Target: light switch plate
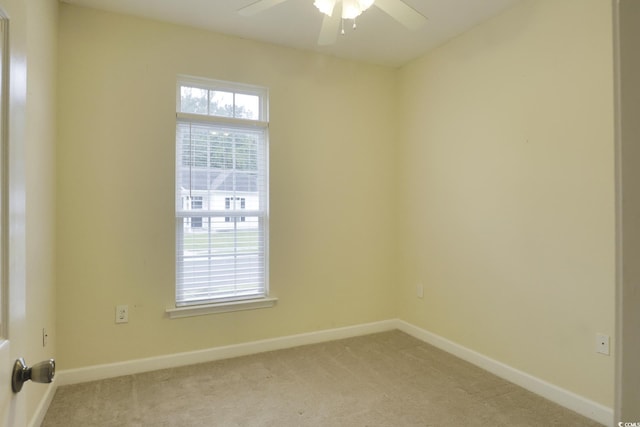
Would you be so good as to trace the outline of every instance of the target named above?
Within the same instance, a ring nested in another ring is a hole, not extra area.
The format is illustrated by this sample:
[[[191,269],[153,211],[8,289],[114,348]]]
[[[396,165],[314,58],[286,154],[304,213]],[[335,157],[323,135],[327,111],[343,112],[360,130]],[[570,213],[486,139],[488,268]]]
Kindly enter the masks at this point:
[[[115,323],[128,323],[128,305],[118,305],[116,306],[115,319]]]

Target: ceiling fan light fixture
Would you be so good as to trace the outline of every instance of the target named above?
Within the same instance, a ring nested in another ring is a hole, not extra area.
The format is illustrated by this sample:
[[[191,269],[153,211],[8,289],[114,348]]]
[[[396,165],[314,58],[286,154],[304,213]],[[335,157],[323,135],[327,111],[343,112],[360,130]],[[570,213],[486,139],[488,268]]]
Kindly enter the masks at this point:
[[[338,32],[344,34],[345,20],[352,20],[354,30],[356,26],[356,18],[373,5],[406,27],[411,30],[417,30],[425,24],[427,18],[402,0],[313,0],[313,5],[323,14],[322,23],[317,43],[320,47],[335,44]],[[254,0],[254,2],[237,10],[241,16],[252,16],[288,0]],[[308,0],[298,0],[307,2],[312,3]]]
[[[342,19],[350,19],[352,20],[359,16],[363,11],[360,4],[359,0],[342,0]]]
[[[328,16],[332,16],[333,10],[335,6],[336,0],[315,0],[314,2],[314,6],[322,13]]]
[[[366,10],[373,4],[375,0],[341,0],[342,4],[342,9],[341,18],[353,20]],[[314,5],[320,12],[328,16],[332,16],[337,0],[315,0]]]

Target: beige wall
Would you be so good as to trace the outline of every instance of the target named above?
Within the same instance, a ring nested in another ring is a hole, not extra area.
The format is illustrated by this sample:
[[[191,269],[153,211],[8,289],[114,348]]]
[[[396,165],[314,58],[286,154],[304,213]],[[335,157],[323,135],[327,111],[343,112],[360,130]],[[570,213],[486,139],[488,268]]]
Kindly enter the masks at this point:
[[[405,219],[402,234],[401,271],[405,272],[399,291],[401,316],[408,321],[490,357],[612,408],[614,358],[594,353],[596,332],[614,335],[614,171],[611,3],[599,0],[529,0],[465,34],[400,70],[400,113],[404,144],[399,160],[400,182],[399,202]],[[416,298],[417,283],[425,284],[424,299]]]
[[[58,3],[54,0],[29,0],[25,2],[27,18],[27,66],[24,155],[25,163],[26,296],[26,346],[22,355],[30,365],[56,356],[55,303],[55,145],[56,136],[57,32]],[[27,416],[30,420],[49,385],[25,385],[23,392],[27,394]],[[47,346],[43,347],[42,328],[47,330],[49,337]]]
[[[395,236],[393,232],[394,143],[394,70],[234,38],[192,29],[64,5],[60,5],[59,110],[57,248],[58,367],[65,369],[198,349],[376,321],[395,317],[392,275]],[[266,86],[271,92],[270,160],[271,188],[270,286],[272,295],[280,298],[275,308],[169,320],[164,313],[174,302],[174,193],[175,86],[178,73]],[[129,324],[114,325],[115,304],[129,304]]]

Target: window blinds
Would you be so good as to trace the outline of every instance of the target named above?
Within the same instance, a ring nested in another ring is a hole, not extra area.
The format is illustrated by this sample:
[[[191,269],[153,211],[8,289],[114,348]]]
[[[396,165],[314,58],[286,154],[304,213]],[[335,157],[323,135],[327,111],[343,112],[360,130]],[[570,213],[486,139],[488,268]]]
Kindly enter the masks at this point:
[[[267,127],[260,122],[218,120],[208,117],[194,120],[191,114],[178,114],[176,130],[176,275],[176,306],[227,301],[267,296]]]

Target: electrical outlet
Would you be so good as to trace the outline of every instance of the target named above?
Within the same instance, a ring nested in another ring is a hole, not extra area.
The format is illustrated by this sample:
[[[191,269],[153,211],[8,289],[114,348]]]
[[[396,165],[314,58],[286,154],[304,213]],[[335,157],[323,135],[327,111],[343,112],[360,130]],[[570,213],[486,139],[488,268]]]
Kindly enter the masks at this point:
[[[45,328],[43,328],[42,331],[42,346],[45,347],[46,347],[48,340],[48,336],[47,332]]]
[[[115,317],[115,323],[128,323],[128,305],[118,305],[116,306]]]
[[[596,334],[596,352],[602,354],[606,355],[610,355],[610,338],[608,335],[602,334]]]

